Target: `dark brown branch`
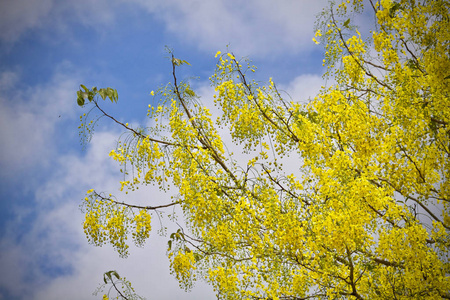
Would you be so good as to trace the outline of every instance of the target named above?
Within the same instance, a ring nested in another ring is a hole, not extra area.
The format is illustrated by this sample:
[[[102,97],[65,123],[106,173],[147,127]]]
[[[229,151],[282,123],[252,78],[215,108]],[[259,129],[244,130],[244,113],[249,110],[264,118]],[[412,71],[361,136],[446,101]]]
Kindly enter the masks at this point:
[[[447,122],[440,120],[439,120],[435,118],[431,117],[431,120],[436,123],[446,126],[448,125],[448,122]]]
[[[96,196],[104,201],[109,201],[114,203],[115,204],[125,206],[131,208],[143,209],[148,210],[155,210],[172,206],[179,204],[181,203],[178,201],[163,205],[155,206],[143,206],[135,205],[117,201],[110,198],[103,197],[103,196],[94,191],[95,196]]]
[[[410,162],[412,162],[420,177],[423,183],[425,183],[425,178],[421,171],[414,160],[413,160],[403,147],[400,145],[398,145],[400,149]]]
[[[368,257],[373,261],[379,264],[381,264],[385,266],[398,268],[403,269],[405,268],[401,265],[401,264],[393,262],[387,261],[387,260],[375,257],[374,255],[366,251],[362,250],[357,250],[357,251],[362,253]]]
[[[328,295],[324,294],[316,294],[312,295],[304,297],[286,296],[279,296],[278,299],[289,300],[306,300],[318,297],[325,297]],[[252,296],[253,299],[263,300],[261,299],[273,300],[273,298],[261,297]]]
[[[415,202],[422,208],[436,221],[442,224],[446,229],[450,230],[450,227],[448,226],[429,210],[422,202],[415,198],[409,195],[403,195],[402,191],[400,190],[395,186],[389,180],[379,177],[378,178],[379,180],[385,182],[391,186],[396,191],[402,195],[407,199],[413,200]]]
[[[247,83],[246,78],[239,66],[239,64],[235,58],[233,58],[233,61],[237,67],[237,72],[239,73],[242,83],[253,98],[252,98],[254,103],[265,119],[274,126],[274,127],[283,132],[284,130],[269,117],[266,112],[257,101],[257,97],[254,95],[250,85]],[[298,137],[293,133],[287,123],[273,110],[272,111],[285,125],[290,137],[296,142],[300,141]]]
[[[387,69],[385,67],[378,65],[375,64],[370,61],[362,59],[364,63],[365,63],[379,69],[386,71]]]
[[[123,299],[128,300],[128,298],[124,295],[123,295],[119,289],[117,287],[112,279],[111,278],[111,282],[114,288],[119,294]]]
[[[333,23],[336,27],[339,35],[339,37],[343,44],[346,49],[351,56],[361,69],[362,70],[366,73],[365,74],[373,79],[379,84],[385,87],[390,90],[392,90],[392,88],[386,84],[382,82],[374,75],[361,65],[360,61],[354,56],[353,52],[349,49],[340,29],[337,25],[336,21],[334,18],[333,12],[331,10],[331,15]]]
[[[273,182],[281,188],[281,190],[289,194],[292,198],[296,199],[301,198],[299,197],[291,192],[292,191],[288,190],[279,183],[279,181],[272,177],[270,173],[263,164],[262,166],[263,170],[265,171],[271,181]],[[301,199],[303,203],[307,204],[305,205],[309,205],[311,204],[307,201],[303,199]]]
[[[205,255],[216,255],[228,258],[236,262],[247,261],[248,261],[254,258],[252,257],[236,258],[232,256],[222,252],[213,252],[205,250],[201,248],[192,241],[194,241],[203,244],[209,245],[209,244],[202,240],[197,239],[192,237],[185,233],[183,228],[180,226],[181,231],[182,229],[183,236],[188,238],[189,239],[184,238],[183,240],[196,249]]]
[[[198,134],[197,138],[202,145],[207,149],[211,151],[211,155],[216,162],[225,170],[234,181],[236,185],[240,186],[239,180],[235,176],[228,168],[222,160],[216,150],[211,145],[205,134],[201,128],[195,121],[184,100],[179,91],[176,74],[176,67],[173,54],[172,55],[172,72],[174,80],[174,91],[192,125],[196,130]]]
[[[95,105],[103,114],[105,116],[109,118],[115,122],[128,130],[132,132],[137,136],[143,139],[147,138],[148,139],[153,142],[170,146],[180,146],[169,142],[168,142],[151,138],[148,136],[143,135],[143,134],[138,132],[132,128],[114,118],[114,117],[108,114],[100,107],[96,101],[93,101]]]

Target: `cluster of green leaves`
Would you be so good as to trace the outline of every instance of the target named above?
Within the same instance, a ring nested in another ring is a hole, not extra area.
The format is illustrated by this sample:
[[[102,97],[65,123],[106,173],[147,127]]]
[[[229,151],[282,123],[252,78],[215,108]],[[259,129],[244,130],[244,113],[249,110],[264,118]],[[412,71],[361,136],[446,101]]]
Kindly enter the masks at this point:
[[[118,99],[118,95],[117,90],[110,88],[111,87],[97,89],[97,87],[93,87],[92,89],[88,89],[85,85],[80,85],[80,89],[77,93],[77,104],[80,106],[84,106],[87,99],[90,102],[94,101],[97,95],[101,97],[104,101],[108,97],[113,103],[117,103]]]
[[[145,298],[141,297],[135,293],[135,291],[130,282],[125,278],[120,277],[116,270],[112,270],[104,273],[103,278],[104,283],[94,292],[94,295],[102,294],[102,299],[105,300],[119,299],[130,300],[145,300]],[[108,290],[105,292],[106,288]]]
[[[92,242],[98,226],[104,226],[105,237],[100,241],[126,250],[125,235],[139,227],[132,223],[142,219],[107,222],[108,216],[100,208],[111,204],[119,215],[123,207],[151,213],[166,207],[178,206],[187,226],[170,235],[168,250],[172,273],[187,290],[201,277],[212,285],[220,299],[450,299],[450,91],[448,83],[450,64],[450,4],[444,0],[418,2],[411,0],[369,2],[366,6],[359,0],[347,0],[324,11],[314,41],[325,48],[326,75],[334,79],[337,84],[325,88],[306,105],[283,98],[272,79],[264,86],[250,79],[255,67],[246,66],[231,53],[217,53],[218,63],[211,82],[215,91],[214,101],[221,114],[215,120],[188,83],[177,81],[176,68],[189,63],[171,56],[174,82],[154,93],[162,101],[155,107],[149,106],[148,115],[156,124],[151,128],[136,130],[108,115],[95,101],[95,95],[117,99],[115,92],[83,89],[78,93],[79,99],[89,99],[97,109],[131,133],[131,142],[121,144],[109,154],[120,164],[133,170],[121,184],[121,189],[133,190],[143,185],[155,184],[165,191],[175,189],[176,193],[168,203],[138,207],[90,192],[86,213],[85,231]],[[375,16],[376,24],[368,37],[362,37],[353,21],[353,15],[367,10]],[[231,136],[231,143],[226,145],[223,131]],[[146,215],[144,228],[150,228],[150,218]],[[238,148],[244,151],[237,155],[229,150]]]

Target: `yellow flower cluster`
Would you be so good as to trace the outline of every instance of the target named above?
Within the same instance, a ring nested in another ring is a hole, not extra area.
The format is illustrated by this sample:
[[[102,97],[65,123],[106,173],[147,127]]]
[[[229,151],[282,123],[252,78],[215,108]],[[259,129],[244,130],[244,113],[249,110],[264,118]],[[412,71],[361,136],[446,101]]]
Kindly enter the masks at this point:
[[[151,215],[145,210],[140,210],[139,214],[135,215],[134,219],[134,223],[136,227],[135,230],[132,235],[134,240],[137,245],[142,245],[149,236],[151,229]]]
[[[129,247],[127,241],[130,230],[134,241],[137,246],[143,246],[151,231],[151,215],[144,209],[140,209],[138,214],[134,214],[132,209],[122,205],[122,206],[112,199],[111,195],[106,198],[103,196],[96,194],[93,190],[89,190],[85,199],[83,207],[85,211],[84,231],[90,243],[99,246],[108,243],[114,247],[121,256],[127,256]]]
[[[192,285],[192,280],[195,280],[195,275],[192,273],[196,268],[194,264],[195,260],[193,252],[189,251],[190,252],[184,252],[180,251],[174,255],[172,253],[168,256],[171,261],[170,266],[177,279],[182,287],[189,289]]]

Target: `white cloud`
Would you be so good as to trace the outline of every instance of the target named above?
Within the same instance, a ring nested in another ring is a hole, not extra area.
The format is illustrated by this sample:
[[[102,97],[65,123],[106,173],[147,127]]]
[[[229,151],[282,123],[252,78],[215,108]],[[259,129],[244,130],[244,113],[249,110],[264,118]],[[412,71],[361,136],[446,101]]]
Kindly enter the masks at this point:
[[[235,0],[231,1],[212,0],[208,1],[194,0],[190,1],[182,0],[155,1],[135,0],[156,16],[164,21],[169,31],[174,33],[182,39],[194,44],[198,44],[199,48],[208,51],[217,51],[229,43],[232,50],[244,55],[250,54],[254,57],[263,55],[278,54],[282,52],[297,53],[302,50],[310,50],[314,44],[311,42],[313,27],[317,15],[328,2],[324,0],[316,1],[306,1],[288,0],[278,1],[262,0],[240,1]]]
[[[83,217],[79,207],[85,191],[93,186],[99,191],[105,191],[125,196],[117,192],[121,175],[118,171],[119,167],[107,154],[114,147],[120,132],[116,131],[96,132],[84,156],[74,154],[60,155],[55,162],[54,172],[44,185],[35,192],[35,200],[37,205],[32,208],[37,218],[32,222],[31,230],[18,239],[15,233],[17,222],[9,225],[6,236],[0,242],[0,262],[2,269],[0,276],[0,288],[6,288],[16,299],[74,299],[100,299],[91,295],[101,282],[103,273],[110,270],[117,270],[123,276],[130,280],[138,293],[151,299],[197,299],[212,298],[213,294],[210,288],[201,283],[189,294],[178,288],[178,283],[169,271],[169,263],[165,253],[167,242],[166,238],[157,235],[159,223],[155,216],[152,235],[144,249],[132,248],[127,259],[119,258],[109,245],[99,248],[88,244],[82,228]],[[128,196],[130,201],[150,204],[149,201],[161,203],[171,197],[151,187]],[[176,230],[166,217],[163,224],[169,227],[169,233]],[[26,218],[27,210],[20,212]],[[56,271],[62,274],[52,274]]]
[[[280,85],[280,89],[287,93],[286,100],[303,103],[308,103],[309,99],[313,99],[317,95],[321,88],[324,84],[324,80],[321,76],[310,74],[305,74],[297,77],[287,84]]]
[[[30,30],[41,29],[45,27],[54,30],[64,30],[67,26],[69,22],[73,22],[95,28],[99,25],[110,24],[114,19],[116,5],[117,1],[99,0],[58,1],[52,0],[7,0],[5,1],[0,1],[0,40],[10,43],[16,42],[25,33]]]
[[[8,71],[1,74],[0,97],[0,138],[2,142],[2,153],[0,157],[1,176],[11,176],[11,174],[17,174],[33,165],[45,163],[51,157],[54,145],[51,141],[56,127],[61,120],[73,119],[76,114],[74,96],[79,82],[76,75],[57,72],[48,84],[24,88],[16,84],[20,75],[14,72]]]
[[[0,39],[10,42],[16,41],[24,31],[34,27],[39,27],[43,22],[50,12],[52,7],[52,0],[42,0],[44,1],[36,0],[8,0],[0,2]]]
[[[9,71],[5,71],[1,73],[0,74],[0,93],[4,91],[6,91],[10,90],[18,83],[19,79],[17,72]]]
[[[9,295],[16,299],[21,295],[28,295],[29,291],[25,291],[26,286],[23,281],[27,265],[24,262],[24,258],[27,257],[23,251],[23,249],[16,244],[12,239],[7,239],[3,238],[5,239],[0,240],[0,264],[2,267],[2,271],[0,274],[0,288],[1,288],[7,291]],[[4,299],[5,295],[0,292],[0,299]]]
[[[327,0],[309,1],[287,0],[278,1],[264,0],[253,0],[245,1],[231,0],[227,1],[219,0],[168,0],[164,1],[150,0],[116,1],[99,0],[59,1],[48,0],[42,1],[30,0],[0,1],[0,40],[12,43],[16,42],[22,34],[31,30],[47,28],[64,32],[70,24],[80,24],[97,30],[113,23],[117,15],[123,12],[123,6],[145,8],[153,17],[163,21],[169,33],[175,34],[182,42],[197,46],[204,51],[215,52],[229,44],[232,50],[244,55],[251,55],[257,57],[287,53],[296,54],[302,51],[310,51],[315,44],[311,41],[314,23],[317,15],[327,4]]]

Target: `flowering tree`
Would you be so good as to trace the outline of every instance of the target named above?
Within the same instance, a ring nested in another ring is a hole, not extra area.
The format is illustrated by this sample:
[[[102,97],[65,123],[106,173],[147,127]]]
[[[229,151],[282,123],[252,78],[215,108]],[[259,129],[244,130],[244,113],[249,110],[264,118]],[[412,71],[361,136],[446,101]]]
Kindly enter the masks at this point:
[[[221,115],[215,120],[188,83],[178,81],[175,70],[186,62],[172,56],[173,82],[154,94],[162,100],[157,107],[149,106],[148,115],[156,124],[151,128],[133,128],[118,121],[101,108],[99,98],[117,100],[117,92],[112,89],[81,89],[78,93],[78,104],[91,106],[126,129],[129,134],[109,155],[121,164],[126,179],[120,183],[122,189],[133,190],[142,185],[156,184],[164,191],[175,190],[176,194],[169,203],[150,203],[140,206],[118,200],[112,195],[90,190],[84,202],[86,216],[84,228],[90,242],[96,245],[110,243],[123,256],[127,256],[126,236],[131,235],[137,245],[142,245],[151,232],[151,216],[166,207],[179,206],[187,226],[169,235],[168,252],[172,270],[182,287],[189,289],[199,276],[212,284],[220,299],[302,299],[319,298],[394,299],[450,299],[450,235],[450,5],[448,1],[382,0],[378,2],[352,0],[333,6],[322,14],[314,41],[325,45],[324,65],[329,66],[326,74],[336,82],[333,86],[324,89],[306,105],[283,98],[272,81],[263,87],[251,79],[253,67],[239,60],[231,53],[217,53],[218,65],[211,81],[215,90],[214,101]],[[368,37],[363,37],[353,23],[354,15],[365,10],[373,14],[376,22]],[[238,158],[230,151],[237,146],[245,151],[246,159]],[[222,133],[229,133],[231,142],[226,144]],[[81,124],[82,130],[90,130],[91,126]]]

